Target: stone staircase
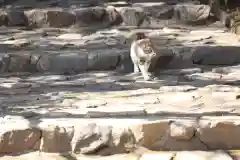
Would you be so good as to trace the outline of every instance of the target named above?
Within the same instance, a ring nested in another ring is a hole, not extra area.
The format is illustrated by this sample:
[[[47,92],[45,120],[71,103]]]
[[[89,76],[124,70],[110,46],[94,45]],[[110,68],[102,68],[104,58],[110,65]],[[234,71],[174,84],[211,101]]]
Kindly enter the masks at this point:
[[[198,158],[208,159],[209,155],[214,158],[224,157],[223,160],[228,159],[239,158],[237,153],[227,153],[228,150],[239,149],[239,92],[239,41],[237,36],[228,32],[217,22],[211,23],[207,20],[204,25],[189,25],[197,20],[201,21],[208,18],[207,14],[208,10],[207,6],[191,5],[191,9],[185,9],[189,4],[183,5],[175,9],[176,5],[162,2],[143,3],[133,0],[131,4],[111,2],[106,2],[101,6],[89,7],[79,8],[80,4],[75,0],[69,2],[69,8],[54,7],[50,8],[36,7],[48,2],[49,7],[54,4],[49,1],[34,2],[28,3],[22,0],[14,3],[13,7],[4,7],[0,13],[0,22],[2,26],[0,30],[0,97],[1,105],[0,110],[1,134],[0,149],[1,159],[11,159],[15,158],[24,159],[44,159],[48,158],[57,159],[132,159],[136,160],[161,159],[175,159],[180,160],[184,158],[194,156]],[[132,31],[143,31],[159,45],[159,52],[164,52],[167,56],[160,60],[159,80],[152,82],[145,82],[140,75],[132,74],[132,64],[129,58],[129,44],[124,43]],[[181,12],[178,21],[174,21],[176,11],[191,11],[200,7],[205,14],[199,17],[187,17]],[[201,152],[180,152],[186,150],[199,150],[208,151],[220,149],[227,151]],[[173,151],[162,153],[157,151]],[[36,8],[31,8],[34,3]]]

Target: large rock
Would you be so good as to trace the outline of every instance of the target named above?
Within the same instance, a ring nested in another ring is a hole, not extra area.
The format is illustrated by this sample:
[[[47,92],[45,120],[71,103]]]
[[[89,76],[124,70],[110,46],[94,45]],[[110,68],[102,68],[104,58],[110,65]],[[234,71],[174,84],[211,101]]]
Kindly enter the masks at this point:
[[[4,25],[6,26],[10,25],[8,26],[23,26],[27,25],[27,20],[25,15],[23,11],[20,11],[12,9],[5,10],[1,9],[0,12],[0,26]]]
[[[101,69],[102,70],[106,70],[115,69],[120,62],[121,59],[119,51],[117,50],[111,49],[113,50],[101,50],[97,51],[94,53],[89,53],[88,56],[88,70],[97,70]]]
[[[71,145],[71,141],[74,134],[74,128],[70,126],[71,127],[61,127],[53,125],[49,125],[51,126],[45,127],[43,128],[42,137],[42,142],[40,150],[44,152],[68,152],[72,150]]]
[[[40,150],[44,152],[57,152],[55,153],[63,152],[67,152],[71,151],[78,154],[90,154],[109,155],[117,153],[124,153],[130,151],[134,146],[135,141],[134,140],[134,136],[130,129],[125,128],[108,126],[109,125],[98,125],[94,123],[88,123],[86,124],[82,124],[78,126],[72,125],[63,126],[49,125],[42,126],[42,135],[41,146]]]
[[[75,9],[74,11],[76,15],[76,27],[81,27],[79,28],[88,27],[103,27],[103,25],[108,25],[109,21],[105,21],[104,16],[107,15],[107,11],[102,7],[88,7],[90,8],[85,8]]]
[[[123,19],[119,12],[112,6],[108,6],[106,9],[107,13],[107,16],[106,14],[104,19],[111,25],[118,25],[122,23],[123,21]]]
[[[175,6],[174,11],[174,17],[180,21],[184,23],[196,24],[200,24],[205,22],[208,18],[210,14],[210,7],[208,5],[204,5],[188,4],[179,4]]]
[[[7,25],[8,21],[6,12],[4,10],[0,10],[0,26],[5,25]]]
[[[169,128],[168,121],[161,121],[163,122],[158,122],[142,124],[137,125],[133,126],[131,126],[131,129],[135,137],[136,141],[137,144],[147,148],[150,149],[159,149],[157,145],[157,147],[154,145],[156,141],[158,141],[162,139],[168,134],[167,131]]]
[[[148,20],[148,18],[146,14],[145,13],[144,9],[140,7],[120,7],[118,8],[117,9],[117,10],[120,14],[121,15],[123,20],[122,25],[131,26],[141,26],[141,25],[149,23]]]
[[[63,27],[67,27],[73,25],[75,22],[75,15],[69,11],[59,8],[54,8],[50,9],[35,9],[28,11],[25,12],[26,18],[27,16],[29,26],[33,28],[38,27],[57,27],[55,28]]]
[[[38,129],[27,126],[27,123],[21,123],[20,127],[19,125],[8,124],[9,126],[3,124],[1,125],[2,129],[0,136],[1,136],[0,148],[0,152],[3,153],[10,153],[23,152],[28,150],[37,149],[40,147],[36,146],[37,145],[40,139],[41,135],[41,131]]]
[[[173,5],[169,5],[163,2],[157,2],[153,3],[149,2],[150,3],[136,3],[132,5],[135,7],[142,7],[148,16],[149,16],[159,19],[168,19],[172,18],[173,14]]]
[[[27,24],[27,19],[23,11],[13,10],[7,10],[6,13],[7,15],[8,25],[13,26],[26,26]]]
[[[4,54],[0,56],[0,72],[3,73],[1,72],[6,72],[8,69],[8,65],[10,61],[10,57],[9,54]]]
[[[31,56],[32,55],[26,54],[19,55],[17,54],[11,54],[10,57],[8,64],[8,66],[7,71],[10,72],[27,72],[31,70],[32,65],[30,64]]]
[[[227,121],[215,120],[214,119],[210,122],[209,120],[204,120],[204,119],[200,121],[198,130],[197,135],[202,142],[207,145],[209,149],[218,149],[220,148],[225,149],[229,149],[238,148],[240,147],[240,143],[238,140],[238,135],[240,134],[239,121],[231,122]]]
[[[169,150],[194,150],[199,149],[204,150],[208,148],[200,141],[200,140],[195,137],[194,138],[195,130],[195,125],[194,121],[192,122],[188,122],[184,121],[186,122],[172,122],[169,128],[169,130],[166,130],[164,135],[160,138],[156,140],[153,144],[153,148],[158,150],[162,149]]]
[[[105,126],[104,128],[102,125],[102,127],[95,124],[88,124],[87,126],[83,125],[82,127],[76,127],[75,130],[74,136],[72,140],[73,150],[74,153],[79,153],[88,154],[92,153],[92,154],[97,152],[103,148],[109,147],[109,146],[111,139],[111,127]]]
[[[37,64],[37,67],[38,71],[46,72],[63,73],[71,73],[69,74],[75,73],[82,72],[86,70],[88,66],[88,58],[86,54],[72,53],[67,53],[69,54],[64,53],[63,54],[59,54],[45,55],[41,56]]]
[[[102,29],[108,27],[112,25],[120,25],[118,24],[122,23],[122,18],[121,16],[116,9],[112,6],[108,6],[107,8],[99,7],[92,7],[75,9],[74,12],[76,16],[76,23],[75,27],[81,31],[82,30],[89,30],[94,29],[92,30]]]
[[[208,149],[207,146],[204,145],[199,139],[195,138],[193,138],[189,140],[178,140],[174,138],[170,138],[170,136],[167,140],[163,141],[158,141],[155,143],[155,147],[153,148],[157,148],[155,149],[159,150],[161,149],[174,151],[177,150],[206,150]]]
[[[240,63],[240,60],[239,47],[233,46],[203,46],[201,47],[197,47],[195,51],[192,56],[192,60],[194,64],[205,65],[233,65],[239,63]]]

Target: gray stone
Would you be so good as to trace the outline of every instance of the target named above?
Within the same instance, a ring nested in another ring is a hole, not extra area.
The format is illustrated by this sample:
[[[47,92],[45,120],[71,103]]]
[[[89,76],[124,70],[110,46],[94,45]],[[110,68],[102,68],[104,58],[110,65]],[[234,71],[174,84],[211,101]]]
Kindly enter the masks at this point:
[[[77,127],[75,128],[75,132],[71,144],[72,142],[72,148],[74,153],[79,153],[86,154],[95,153],[100,150],[104,147],[109,147],[109,143],[111,139],[111,127],[105,126],[99,126],[95,124],[88,124],[87,127],[82,128],[84,125],[81,127]]]
[[[62,53],[64,54],[59,54],[47,55],[41,56],[37,64],[37,67],[38,71],[43,71],[59,73],[69,73],[71,74],[85,71],[86,70],[88,66],[88,61],[87,56],[86,54],[70,53],[66,54]]]
[[[159,122],[153,122],[138,124],[134,125],[130,127],[132,131],[133,135],[134,133],[135,139],[137,144],[147,148],[150,149],[159,149],[158,146],[156,148],[154,145],[155,142],[163,138],[166,134],[169,129],[169,126],[167,121],[163,121]],[[145,136],[148,135],[150,136]]]
[[[109,5],[106,9],[107,13],[108,14],[104,16],[105,22],[106,20],[109,24],[110,25],[117,25],[121,24],[123,20],[120,14],[114,7],[110,6]]]
[[[6,10],[8,22],[8,25],[13,26],[26,26],[27,24],[27,20],[25,15],[23,11],[12,10],[8,10],[7,12]]]
[[[135,3],[134,2],[133,7],[142,7],[148,16],[149,16],[159,19],[168,19],[172,18],[173,14],[173,5],[169,5],[163,2],[151,2],[147,3]]]
[[[56,27],[58,28],[63,27],[67,27],[73,25],[75,22],[75,15],[69,11],[60,8],[56,8],[54,9],[32,9],[34,10],[25,11],[25,14],[28,20],[28,22],[29,26],[33,28],[40,27]]]
[[[9,24],[8,23],[7,13],[3,10],[0,10],[0,26],[5,25]]]
[[[76,28],[85,30],[94,29],[105,28],[111,24],[113,20],[109,16],[108,12],[102,7],[88,7],[90,8],[85,8],[75,9],[74,12],[76,16]]]
[[[144,22],[145,21],[147,20],[147,17],[145,13],[143,8],[137,7],[118,7],[120,8],[116,8],[118,12],[119,12],[123,19],[122,25],[131,26],[141,26]]]
[[[10,57],[9,54],[1,54],[0,59],[0,72],[3,73],[1,72],[6,72],[8,70],[8,66],[10,61]]]
[[[94,53],[89,53],[88,56],[88,70],[106,70],[115,69],[120,62],[120,54],[116,53],[120,51],[117,51],[113,49],[109,50],[101,50],[97,51]]]
[[[209,17],[210,13],[210,7],[208,5],[204,5],[188,4],[179,4],[175,6],[174,10],[174,14],[175,18],[179,20],[184,23],[188,23],[199,24],[205,21]]]
[[[200,47],[197,47],[195,51],[192,56],[192,60],[194,64],[203,65],[233,65],[239,63],[240,61],[239,47],[233,46],[204,46]]]
[[[31,66],[30,61],[31,56],[28,54],[24,54],[20,55],[16,54],[12,54],[11,53],[10,58],[8,65],[7,71],[10,72],[26,72],[30,71]]]

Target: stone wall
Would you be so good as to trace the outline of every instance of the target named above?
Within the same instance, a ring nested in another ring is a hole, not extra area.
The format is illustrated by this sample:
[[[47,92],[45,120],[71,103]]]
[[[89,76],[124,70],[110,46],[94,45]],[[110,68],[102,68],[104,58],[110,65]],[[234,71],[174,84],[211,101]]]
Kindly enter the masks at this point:
[[[108,125],[102,125],[95,123],[87,123],[87,121],[72,119],[72,125],[68,122],[64,120],[58,124],[52,124],[45,122],[40,124],[40,126],[34,126],[35,121],[31,121],[31,124],[25,120],[19,119],[17,123],[22,125],[18,126],[10,121],[3,125],[5,128],[1,133],[0,153],[16,153],[37,150],[50,153],[62,153],[71,152],[79,154],[109,155],[113,154],[133,152],[135,150],[142,147],[152,150],[169,150],[173,151],[186,150],[203,150],[226,149],[238,149],[240,145],[238,140],[240,132],[239,125],[239,118],[235,117],[233,121],[226,117],[203,117],[197,118],[196,119],[188,120],[175,120],[167,119],[158,121],[139,124],[131,124],[130,126],[121,124],[113,125],[109,123]]]

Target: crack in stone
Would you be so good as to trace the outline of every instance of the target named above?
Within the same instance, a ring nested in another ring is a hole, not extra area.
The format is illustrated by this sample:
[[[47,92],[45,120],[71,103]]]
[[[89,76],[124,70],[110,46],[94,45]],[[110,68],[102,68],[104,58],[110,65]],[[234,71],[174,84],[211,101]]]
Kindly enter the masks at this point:
[[[198,137],[198,130],[200,127],[199,128],[200,123],[199,125],[201,118],[201,116],[200,116],[196,119],[196,123],[197,125],[195,129],[194,128],[194,133],[193,137],[194,137],[199,140],[199,142],[203,144],[207,149],[208,150],[210,150],[210,147],[204,142],[199,138],[201,137]]]

